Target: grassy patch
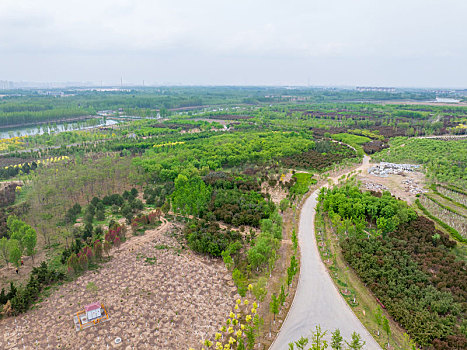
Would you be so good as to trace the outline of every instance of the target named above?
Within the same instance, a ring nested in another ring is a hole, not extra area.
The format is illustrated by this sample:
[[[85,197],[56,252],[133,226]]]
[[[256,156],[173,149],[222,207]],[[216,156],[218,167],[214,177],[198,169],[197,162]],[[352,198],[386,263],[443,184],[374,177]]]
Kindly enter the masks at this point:
[[[296,179],[296,183],[291,187],[290,192],[293,193],[300,195],[303,195],[308,192],[310,186],[316,183],[317,181],[316,179],[312,179],[313,174],[309,173],[296,173],[292,176]]]
[[[371,139],[367,137],[345,133],[339,133],[337,134],[333,134],[331,137],[335,140],[342,142],[351,146],[355,148],[357,152],[358,156],[363,156],[364,152],[363,153],[363,148],[361,145],[363,144],[371,141]]]
[[[146,257],[144,261],[146,264],[153,265],[156,263],[156,257]]]
[[[92,293],[97,293],[98,289],[98,286],[93,282],[89,282],[86,286],[86,290]]]
[[[145,228],[139,228],[135,230],[133,230],[133,235],[136,236],[140,236],[144,235],[144,234],[146,230]]]
[[[158,244],[160,245],[155,245],[155,249],[159,250],[172,249],[173,247],[162,244]]]

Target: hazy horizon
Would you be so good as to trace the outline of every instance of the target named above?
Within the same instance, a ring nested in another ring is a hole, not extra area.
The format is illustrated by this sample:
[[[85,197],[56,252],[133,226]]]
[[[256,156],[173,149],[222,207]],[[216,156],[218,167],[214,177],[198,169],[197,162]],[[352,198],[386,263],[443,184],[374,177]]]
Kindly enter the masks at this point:
[[[406,88],[467,88],[467,23],[464,19],[467,12],[467,3],[459,0],[436,1],[430,0],[395,1],[384,3],[367,0],[348,1],[336,0],[325,2],[296,0],[287,4],[277,1],[223,1],[202,0],[195,2],[182,0],[175,3],[170,1],[88,0],[63,2],[55,0],[3,0],[0,4],[0,80],[44,83],[68,82],[119,85],[122,77],[124,85],[144,85],[249,86],[318,86],[327,87],[386,86]]]

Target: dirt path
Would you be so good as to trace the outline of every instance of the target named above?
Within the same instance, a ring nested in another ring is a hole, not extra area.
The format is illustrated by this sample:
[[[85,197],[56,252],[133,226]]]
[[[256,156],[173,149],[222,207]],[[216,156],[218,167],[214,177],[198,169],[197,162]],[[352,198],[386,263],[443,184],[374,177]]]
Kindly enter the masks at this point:
[[[125,250],[133,250],[138,248],[154,239],[160,232],[166,232],[170,225],[166,219],[161,217],[162,224],[155,229],[151,230],[147,230],[144,235],[132,238],[128,240],[121,245],[120,249]]]
[[[315,210],[320,189],[319,187],[307,199],[302,209],[298,235],[300,244],[301,262],[299,279],[294,301],[275,341],[271,346],[270,350],[283,350],[288,348],[288,343],[297,340],[302,336],[308,336],[315,326],[319,325],[324,329],[328,330],[327,339],[330,340],[330,332],[339,328],[344,339],[349,339],[354,331],[360,334],[366,343],[364,349],[381,349],[377,343],[355,315],[350,308],[335,286],[327,271],[325,266],[320,257],[315,238],[314,226]],[[362,165],[356,171],[367,171],[369,164],[369,157],[365,156]],[[336,184],[338,178],[334,177],[332,181]]]

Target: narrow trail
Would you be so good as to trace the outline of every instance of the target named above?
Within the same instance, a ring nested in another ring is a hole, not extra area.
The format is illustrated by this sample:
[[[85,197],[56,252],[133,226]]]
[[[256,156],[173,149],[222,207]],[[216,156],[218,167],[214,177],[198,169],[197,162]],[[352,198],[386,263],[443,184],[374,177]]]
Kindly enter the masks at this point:
[[[148,242],[153,240],[160,232],[164,232],[170,224],[165,218],[161,217],[162,224],[155,229],[147,230],[143,235],[129,239],[121,245],[119,251],[132,251],[142,246]]]
[[[298,340],[302,336],[308,336],[317,325],[328,331],[326,338],[330,340],[330,333],[338,328],[345,339],[349,340],[354,331],[360,334],[366,343],[364,349],[376,350],[381,348],[355,315],[335,286],[321,259],[315,239],[314,224],[318,194],[322,187],[327,187],[326,184],[316,190],[308,197],[303,206],[300,218],[298,235],[301,257],[300,275],[294,300],[292,305],[276,339],[269,350],[286,350],[290,342]],[[369,165],[369,157],[365,155],[363,162],[356,170],[366,171]],[[338,177],[330,178],[336,184]]]

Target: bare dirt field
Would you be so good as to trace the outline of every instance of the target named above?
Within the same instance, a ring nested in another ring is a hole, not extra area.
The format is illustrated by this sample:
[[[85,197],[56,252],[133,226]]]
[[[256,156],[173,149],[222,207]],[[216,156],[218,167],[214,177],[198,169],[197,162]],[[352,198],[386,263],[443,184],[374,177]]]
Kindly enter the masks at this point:
[[[44,301],[25,314],[20,316],[7,318],[0,321],[0,349],[107,349],[111,348],[134,349],[186,349],[190,346],[198,346],[200,340],[212,335],[223,321],[234,304],[236,290],[229,274],[221,261],[198,256],[182,249],[170,232],[180,228],[164,220],[159,228],[146,231],[145,235],[131,238],[120,247],[119,251],[114,251],[112,260],[96,271],[89,271],[72,282],[62,285]],[[73,315],[95,300],[104,304],[110,317],[109,321],[78,332],[74,330]],[[117,336],[123,340],[119,345],[114,342]]]
[[[277,205],[279,205],[281,200],[287,197],[287,192],[284,190],[278,185],[277,185],[273,187],[269,186],[267,182],[263,182],[261,185],[261,191],[264,193],[269,193],[271,196],[271,200]]]
[[[424,190],[425,182],[425,176],[423,173],[415,171],[411,172],[404,172],[402,175],[390,174],[386,177],[376,176],[368,173],[368,166],[358,174],[357,179],[362,182],[362,188],[365,189],[381,192],[387,190],[396,197],[408,202],[409,204],[413,204],[416,198],[416,192]],[[375,165],[370,163],[369,166]]]

